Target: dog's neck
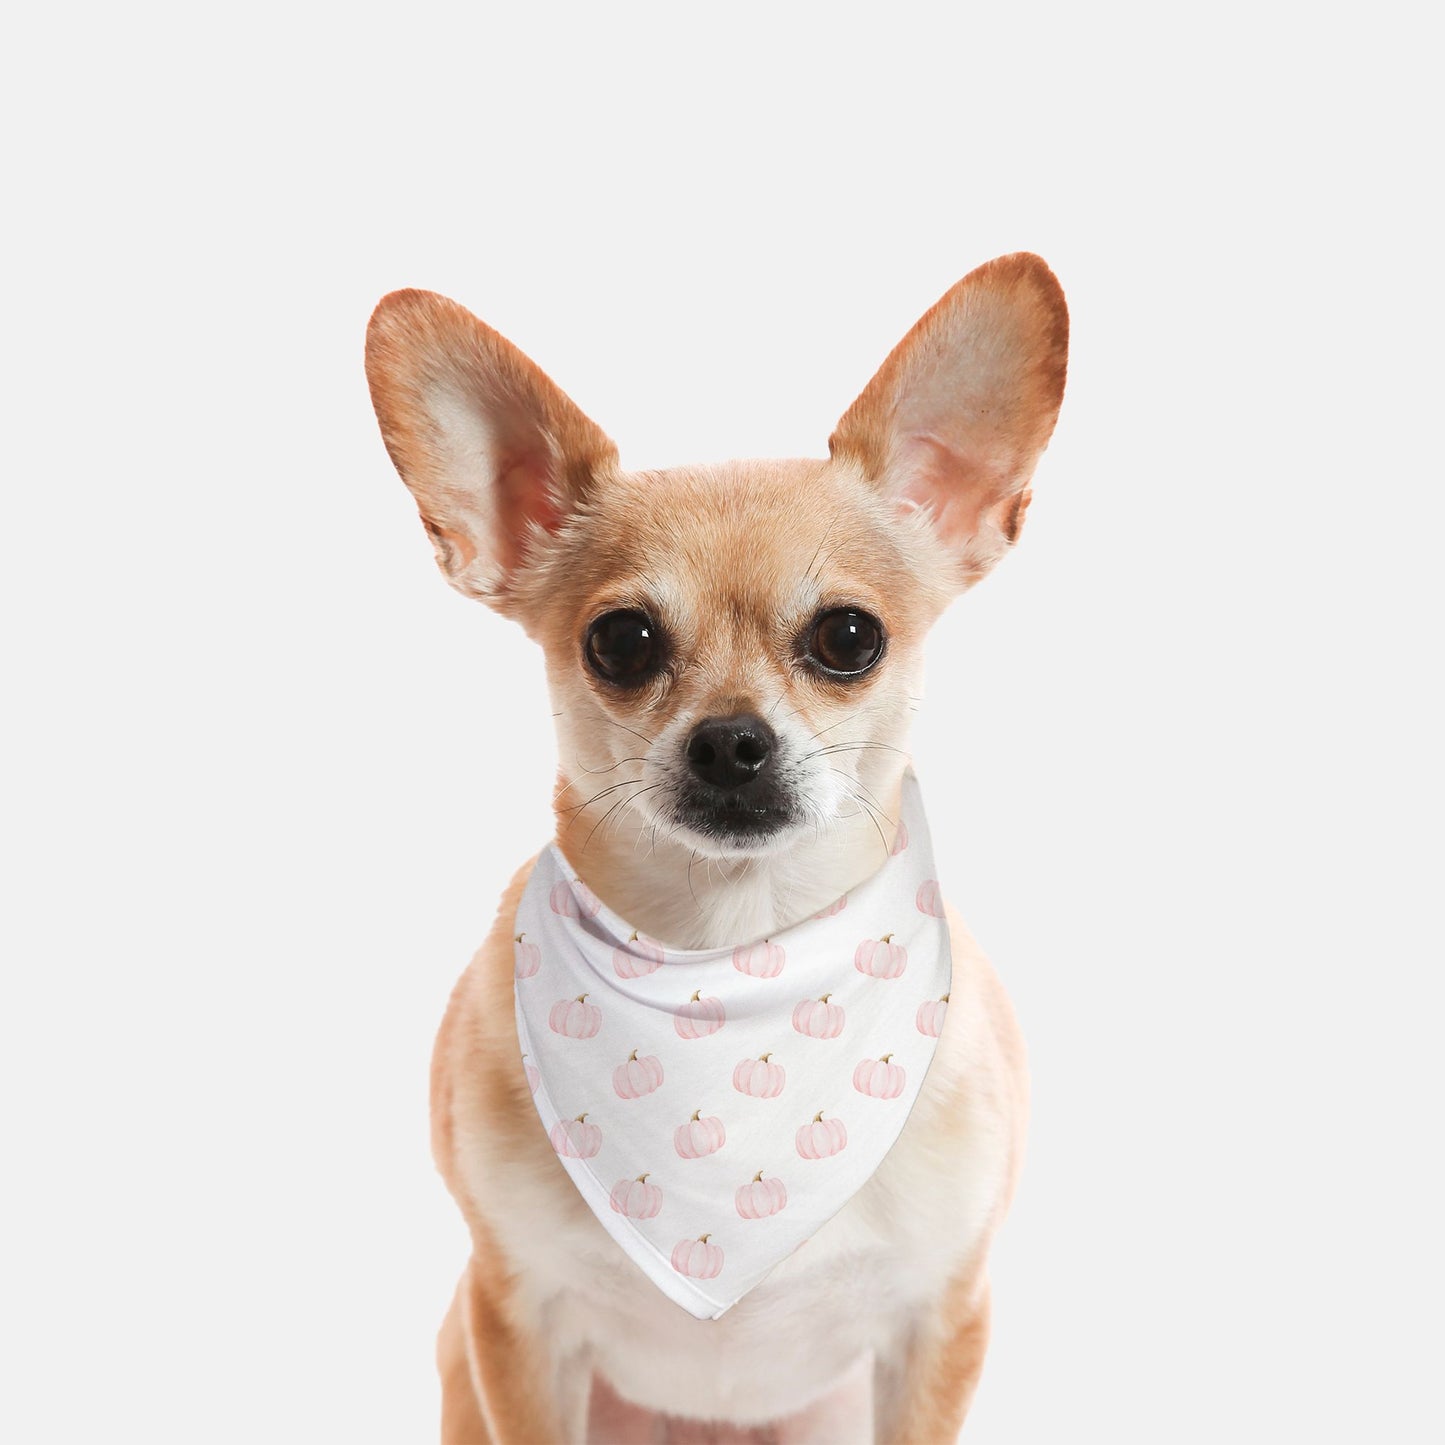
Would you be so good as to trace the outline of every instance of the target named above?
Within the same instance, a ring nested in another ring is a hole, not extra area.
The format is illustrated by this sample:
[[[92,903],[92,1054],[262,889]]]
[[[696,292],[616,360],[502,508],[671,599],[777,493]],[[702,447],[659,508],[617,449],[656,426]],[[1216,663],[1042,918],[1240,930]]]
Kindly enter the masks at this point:
[[[624,809],[602,824],[608,802],[572,814],[557,806],[559,847],[576,874],[610,909],[653,940],[678,948],[715,948],[769,936],[822,910],[885,863],[896,836],[904,764],[900,760],[872,790],[882,809],[862,808],[816,829],[806,830],[778,851],[756,858],[710,859]]]

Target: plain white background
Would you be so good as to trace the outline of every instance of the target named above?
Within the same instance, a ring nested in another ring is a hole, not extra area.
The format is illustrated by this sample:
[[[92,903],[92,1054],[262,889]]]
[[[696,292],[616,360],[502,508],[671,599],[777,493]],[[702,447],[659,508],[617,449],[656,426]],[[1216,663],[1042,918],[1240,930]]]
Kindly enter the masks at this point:
[[[446,998],[517,862],[546,839],[553,750],[539,656],[516,628],[449,592],[378,438],[361,371],[364,323],[385,290],[415,284],[455,295],[535,357],[639,464],[823,452],[831,425],[914,318],[972,265],[1013,248],[1043,253],[1065,285],[1074,318],[1070,386],[1019,551],[939,624],[915,738],[945,879],[1011,988],[1031,1044],[1036,1110],[1023,1192],[995,1253],[996,1336],[967,1438],[976,1441],[1440,1440],[1440,600],[1438,84],[1407,6],[796,8],[262,6],[32,9],[5,47],[4,586],[6,592],[3,1355],[0,1436],[17,1441],[424,1441],[435,1437],[432,1341],[466,1243],[427,1153],[426,1067]]]

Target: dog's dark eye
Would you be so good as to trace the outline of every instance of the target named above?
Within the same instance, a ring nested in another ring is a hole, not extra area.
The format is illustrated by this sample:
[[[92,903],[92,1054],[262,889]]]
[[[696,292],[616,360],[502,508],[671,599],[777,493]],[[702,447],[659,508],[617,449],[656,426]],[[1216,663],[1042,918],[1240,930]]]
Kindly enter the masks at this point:
[[[661,651],[658,630],[644,614],[629,609],[606,613],[592,622],[587,634],[585,651],[588,662],[597,673],[607,680],[623,684],[638,684],[657,669]]]
[[[881,623],[869,614],[855,609],[835,609],[821,615],[814,623],[808,646],[809,655],[828,672],[846,675],[857,675],[867,671],[876,663],[883,650],[884,634]]]

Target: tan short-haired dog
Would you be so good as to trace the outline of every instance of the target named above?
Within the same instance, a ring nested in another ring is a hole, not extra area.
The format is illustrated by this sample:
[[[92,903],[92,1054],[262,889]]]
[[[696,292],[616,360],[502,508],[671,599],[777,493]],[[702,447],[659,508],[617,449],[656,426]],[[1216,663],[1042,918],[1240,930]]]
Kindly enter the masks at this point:
[[[387,295],[371,319],[365,361],[382,433],[453,586],[516,619],[544,649],[558,738],[557,840],[571,868],[612,909],[662,943],[693,950],[764,937],[816,912],[876,870],[892,843],[925,635],[948,601],[983,576],[1020,536],[1033,469],[1054,428],[1065,382],[1068,318],[1060,285],[1039,257],[1015,253],[970,272],[916,324],[838,423],[827,460],[758,461],[640,473],[622,471],[614,445],[528,358],[453,301],[414,289]],[[1024,1055],[1011,1007],[992,969],[951,908],[952,996],[922,1092],[881,1166],[839,1213],[718,1320],[695,1319],[659,1292],[604,1233],[548,1143],[518,1065],[512,921],[532,860],[510,882],[491,933],[457,986],[435,1048],[432,1109],[435,1158],[472,1231],[473,1251],[439,1338],[444,1440],[519,1445],[613,1439],[953,1440],[977,1385],[988,1333],[987,1250],[1015,1187],[1028,1105]],[[718,772],[717,755],[742,758],[735,778]]]

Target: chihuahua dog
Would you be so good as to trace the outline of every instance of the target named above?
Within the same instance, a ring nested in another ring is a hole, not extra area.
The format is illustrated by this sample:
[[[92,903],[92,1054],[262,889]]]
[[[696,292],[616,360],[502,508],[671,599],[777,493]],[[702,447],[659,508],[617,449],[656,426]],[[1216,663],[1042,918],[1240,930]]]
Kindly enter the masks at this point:
[[[981,578],[1019,538],[1035,466],[1054,428],[1066,377],[1068,315],[1059,283],[1040,258],[1023,252],[987,262],[954,286],[910,331],[836,425],[826,460],[755,461],[627,473],[612,442],[520,351],[452,300],[412,289],[385,296],[369,323],[365,364],[383,437],[453,587],[517,620],[544,651],[560,758],[554,796],[558,848],[592,894],[661,944],[696,950],[765,937],[817,912],[878,869],[895,840],[909,716],[920,694],[924,637],[949,601]],[[456,987],[435,1048],[432,1090],[434,1156],[471,1232],[472,1252],[439,1335],[443,1439],[453,1445],[569,1445],[586,1440],[953,1441],[980,1377],[988,1332],[987,1251],[1016,1186],[1028,1105],[1024,1052],[1010,1004],[992,968],[952,909],[945,912],[953,962],[950,1000],[922,1091],[880,1167],[839,1212],[719,1319],[696,1319],[662,1294],[618,1249],[560,1165],[521,1074],[514,1007],[514,915],[534,857],[511,880],[492,931]]]

